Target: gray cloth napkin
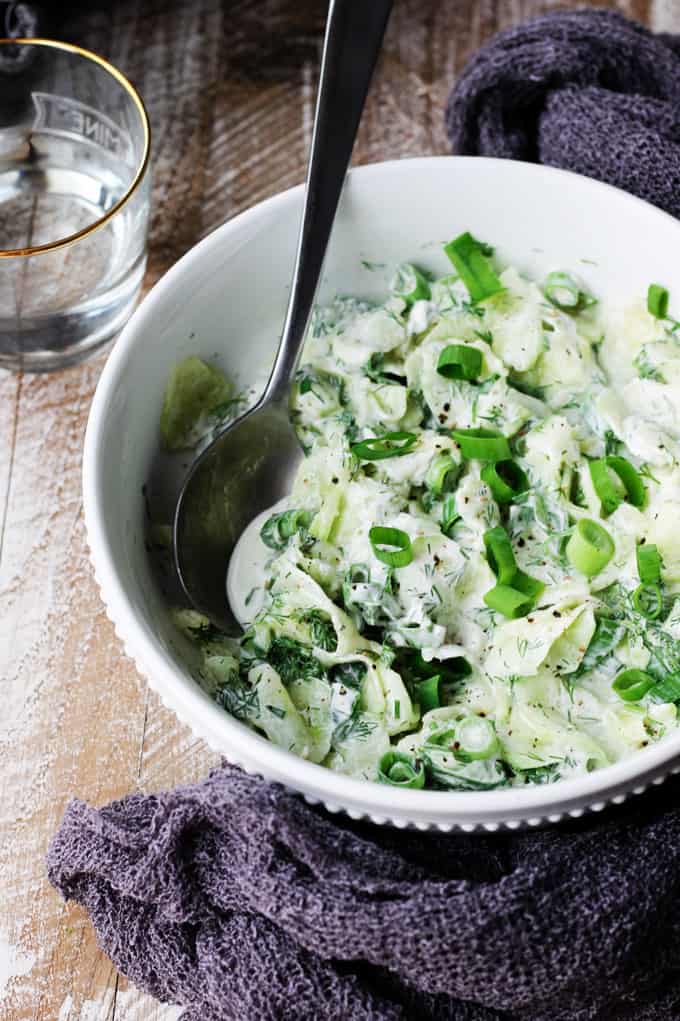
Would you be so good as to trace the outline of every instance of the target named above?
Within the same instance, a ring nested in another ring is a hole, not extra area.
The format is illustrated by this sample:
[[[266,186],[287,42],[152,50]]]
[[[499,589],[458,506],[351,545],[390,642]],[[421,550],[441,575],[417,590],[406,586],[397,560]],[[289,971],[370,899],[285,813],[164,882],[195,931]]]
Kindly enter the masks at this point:
[[[543,831],[485,836],[423,834],[356,823],[309,806],[298,796],[225,765],[203,782],[158,795],[134,795],[100,810],[72,801],[48,852],[48,876],[64,897],[80,902],[89,912],[103,948],[125,975],[160,999],[187,1006],[182,1021],[494,1021],[517,1019],[536,1021],[676,1021],[680,1016],[680,781],[675,779],[611,812]]]
[[[527,21],[493,37],[472,58],[451,92],[445,121],[454,152],[461,154],[504,157],[543,163],[575,171],[618,186],[680,217],[680,37],[656,34],[612,11],[588,9],[550,13]]]

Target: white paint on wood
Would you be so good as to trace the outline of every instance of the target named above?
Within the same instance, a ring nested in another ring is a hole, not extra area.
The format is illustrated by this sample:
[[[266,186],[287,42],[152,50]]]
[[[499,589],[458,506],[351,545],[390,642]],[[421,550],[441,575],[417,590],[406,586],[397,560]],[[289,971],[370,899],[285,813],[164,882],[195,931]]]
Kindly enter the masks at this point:
[[[28,975],[33,967],[36,959],[33,953],[26,952],[9,942],[7,938],[0,933],[0,1004],[2,1004],[7,990],[10,984],[14,979]]]
[[[650,15],[650,26],[655,32],[680,33],[680,5],[677,0],[652,0]]]
[[[183,1009],[177,1006],[162,1004],[132,988],[126,989],[119,988],[101,1000],[89,1000],[75,1001],[71,994],[67,994],[62,1003],[56,1021],[99,1021],[115,1017],[116,1021],[178,1021]]]

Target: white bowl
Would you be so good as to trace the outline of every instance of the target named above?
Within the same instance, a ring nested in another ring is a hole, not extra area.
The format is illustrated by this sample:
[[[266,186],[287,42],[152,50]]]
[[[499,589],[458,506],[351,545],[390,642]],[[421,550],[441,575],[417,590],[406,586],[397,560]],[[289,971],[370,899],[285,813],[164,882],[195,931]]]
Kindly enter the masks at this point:
[[[110,618],[136,666],[175,714],[230,761],[294,789],[331,810],[401,826],[495,830],[551,822],[616,803],[679,770],[680,734],[673,735],[626,760],[581,777],[553,784],[476,793],[402,790],[349,778],[298,758],[260,737],[219,708],[196,684],[176,649],[177,641],[145,549],[143,485],[160,464],[158,422],[165,381],[172,366],[191,352],[216,360],[241,386],[266,377],[284,314],[303,194],[298,186],[234,218],[194,247],[159,281],[128,323],[108,360],[94,398],[86,436],[83,477],[85,514],[93,565]],[[627,301],[658,280],[680,295],[680,223],[657,209],[616,189],[567,172],[515,162],[477,158],[431,157],[372,165],[352,171],[342,200],[320,294],[322,300],[337,293],[382,297],[390,266],[408,259],[445,272],[441,244],[465,229],[494,245],[500,258],[538,277],[555,267],[580,271],[595,293]]]

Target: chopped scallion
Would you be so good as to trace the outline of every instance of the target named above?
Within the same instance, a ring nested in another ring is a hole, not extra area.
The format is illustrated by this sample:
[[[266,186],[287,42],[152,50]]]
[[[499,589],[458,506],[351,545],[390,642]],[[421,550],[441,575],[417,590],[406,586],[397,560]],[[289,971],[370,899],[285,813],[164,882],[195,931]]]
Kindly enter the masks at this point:
[[[581,302],[581,288],[578,282],[568,273],[561,271],[555,271],[548,274],[543,285],[543,291],[547,299],[558,308],[565,310],[575,310]]]
[[[658,584],[661,579],[661,574],[662,562],[656,544],[638,544],[636,550],[636,556],[638,573],[641,583],[646,584]]]
[[[428,468],[425,478],[425,484],[429,491],[437,498],[454,485],[458,472],[458,465],[447,451],[435,455]]]
[[[437,708],[441,705],[440,692],[440,684],[441,678],[439,674],[435,674],[417,684],[415,689],[416,699],[420,706],[421,714]]]
[[[498,584],[484,595],[486,605],[512,619],[523,615],[531,610],[544,588],[544,583],[526,574],[517,567],[509,537],[503,526],[497,526],[485,532],[484,541],[488,563],[498,580]]]
[[[640,701],[655,685],[654,678],[643,670],[634,668],[624,670],[617,675],[612,685],[613,689],[624,701],[633,702]]]
[[[403,455],[409,452],[417,440],[417,435],[410,432],[396,431],[386,433],[380,436],[370,438],[351,445],[351,451],[354,455],[363,460],[380,460]]]
[[[485,593],[483,597],[485,604],[491,609],[499,612],[509,619],[514,619],[525,615],[530,612],[534,605],[534,599],[508,585],[498,584]]]
[[[502,526],[497,526],[485,532],[483,537],[488,563],[501,585],[510,585],[517,571],[516,563],[509,536]]]
[[[444,246],[444,251],[456,269],[461,279],[467,288],[473,302],[479,302],[504,289],[500,280],[494,271],[488,259],[489,250],[487,246],[475,239],[469,232],[465,232]]]
[[[592,577],[600,572],[612,558],[615,550],[614,542],[608,532],[600,525],[591,519],[583,518],[578,521],[566,545],[566,554],[569,561],[576,570],[588,577]]]
[[[650,284],[648,289],[647,298],[647,308],[649,313],[654,317],[660,319],[665,319],[668,313],[669,293],[667,289],[661,285],[657,284]]]
[[[439,357],[437,365],[437,372],[442,376],[449,379],[472,381],[478,379],[482,369],[482,353],[476,348],[461,344],[453,344],[444,348]]]
[[[499,743],[493,724],[490,720],[477,716],[463,717],[457,724],[454,733],[455,738],[454,753],[459,760],[468,761],[487,759],[496,754],[499,748]]]
[[[410,538],[407,533],[397,528],[381,526],[372,526],[369,531],[369,540],[374,553],[377,559],[391,567],[397,568],[407,566],[413,560],[413,552]]]
[[[425,785],[425,770],[422,762],[406,754],[391,749],[383,755],[379,763],[378,772],[378,778],[379,782],[408,789],[422,789]]]
[[[642,583],[637,587],[633,593],[632,599],[633,605],[636,611],[649,620],[654,620],[658,618],[662,611],[663,607],[663,599],[660,587],[657,583]]]
[[[441,525],[442,532],[449,537],[455,524],[461,518],[456,508],[455,493],[450,493],[445,496],[443,503]]]
[[[644,506],[646,498],[646,489],[640,475],[631,463],[626,459],[617,455],[611,455],[589,462],[589,468],[593,485],[602,505],[602,512],[606,517],[610,514],[622,503],[624,498],[621,494],[620,489],[611,477],[610,471],[614,472],[621,484],[625,493],[625,497],[633,506],[640,508]]]
[[[515,574],[512,580],[512,584],[513,588],[536,601],[545,588],[545,584],[541,581],[529,575],[518,569]]]
[[[589,470],[593,486],[600,501],[602,514],[607,517],[621,504],[622,498],[619,488],[611,477],[606,462],[606,458],[589,461]]]
[[[509,443],[506,437],[497,431],[484,429],[459,429],[452,432],[453,439],[459,444],[462,456],[467,459],[476,459],[493,463],[512,459]]]
[[[398,266],[389,286],[390,290],[394,295],[403,299],[409,306],[420,300],[430,299],[431,293],[430,285],[424,273],[414,265],[409,263],[403,263]]]
[[[680,702],[680,675],[676,674],[669,674],[661,680],[655,683],[653,687],[649,689],[650,696],[657,702],[669,703],[672,702]]]
[[[285,549],[291,537],[297,532],[302,531],[308,527],[315,513],[299,509],[292,509],[287,511],[270,516],[264,523],[260,531],[260,536],[265,545],[277,551]]]
[[[481,479],[489,486],[496,501],[501,504],[508,504],[519,495],[527,491],[529,484],[527,476],[515,461],[508,460],[487,464],[481,471]]]

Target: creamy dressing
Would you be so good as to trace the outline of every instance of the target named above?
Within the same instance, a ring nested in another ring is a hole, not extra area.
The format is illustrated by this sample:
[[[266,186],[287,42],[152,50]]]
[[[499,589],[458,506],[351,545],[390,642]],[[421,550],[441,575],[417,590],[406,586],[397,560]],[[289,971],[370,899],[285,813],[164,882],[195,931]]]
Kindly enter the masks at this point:
[[[260,537],[260,532],[263,525],[271,515],[284,509],[287,503],[287,498],[283,498],[270,508],[262,512],[251,521],[240,537],[234,549],[229,563],[226,582],[226,590],[228,602],[235,617],[243,627],[247,628],[261,610],[265,602],[267,573],[267,563],[271,560],[272,554]]]

